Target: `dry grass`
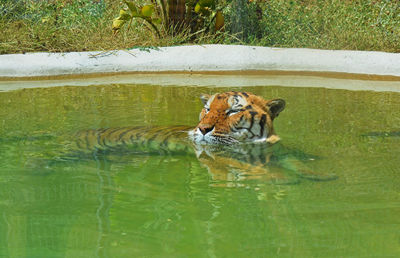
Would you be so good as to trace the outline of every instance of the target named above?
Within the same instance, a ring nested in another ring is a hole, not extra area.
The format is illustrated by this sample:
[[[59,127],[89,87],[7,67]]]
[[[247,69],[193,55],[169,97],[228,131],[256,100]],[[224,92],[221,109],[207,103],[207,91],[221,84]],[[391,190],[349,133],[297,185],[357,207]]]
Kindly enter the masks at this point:
[[[260,43],[269,46],[334,49],[369,50],[393,52],[400,52],[400,0],[364,0],[359,1],[345,0],[333,0],[329,1],[307,0],[288,1],[280,0],[269,0],[266,6],[263,20],[265,29],[264,36]]]
[[[65,17],[65,12],[60,11],[61,7],[50,11],[44,12],[37,18],[32,16],[27,19],[22,17],[8,18],[0,19],[0,50],[0,54],[11,53],[20,53],[36,51],[64,52],[73,51],[106,50],[119,48],[123,48],[141,43],[147,43],[145,33],[140,33],[124,37],[114,37],[111,30],[111,21],[118,11],[119,4],[114,1],[108,1],[107,5],[102,8],[102,12],[100,17],[88,17],[88,14],[84,12],[75,12],[72,7],[69,11],[71,18]],[[36,10],[30,11],[39,13],[41,8],[45,9],[49,6],[44,4]],[[63,1],[66,2],[64,9],[69,7],[68,1]],[[29,12],[28,7],[24,11]]]
[[[4,0],[0,8],[0,54],[33,52],[40,51],[60,52],[123,49],[139,46],[167,46],[185,44],[225,43],[223,44],[243,43],[266,46],[310,48],[333,49],[370,50],[393,52],[400,52],[400,1],[396,0],[355,1],[333,0],[329,1],[305,0],[269,0],[261,3],[263,13],[263,17],[259,22],[263,31],[260,37],[250,36],[242,42],[227,32],[217,35],[199,33],[196,38],[184,32],[177,35],[165,35],[160,39],[155,37],[149,28],[140,21],[135,21],[129,31],[123,30],[116,37],[111,30],[111,20],[116,17],[121,6],[119,1],[105,0],[64,0],[60,1],[50,0],[37,1],[29,0]],[[234,15],[234,11],[227,9],[226,16]]]

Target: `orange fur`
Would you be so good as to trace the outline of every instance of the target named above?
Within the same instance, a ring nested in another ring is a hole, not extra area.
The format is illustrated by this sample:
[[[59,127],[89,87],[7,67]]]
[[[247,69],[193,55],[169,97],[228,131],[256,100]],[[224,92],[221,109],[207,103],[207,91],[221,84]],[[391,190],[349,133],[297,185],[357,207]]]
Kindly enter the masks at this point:
[[[232,92],[211,95],[202,95],[201,99],[205,105],[200,114],[200,121],[194,130],[195,134],[201,136],[201,134],[205,135],[210,131],[212,136],[231,136],[239,141],[251,141],[263,139],[271,143],[277,142],[279,138],[275,133],[273,126],[273,121],[284,108],[285,103],[282,99],[265,100],[261,97],[247,92]]]

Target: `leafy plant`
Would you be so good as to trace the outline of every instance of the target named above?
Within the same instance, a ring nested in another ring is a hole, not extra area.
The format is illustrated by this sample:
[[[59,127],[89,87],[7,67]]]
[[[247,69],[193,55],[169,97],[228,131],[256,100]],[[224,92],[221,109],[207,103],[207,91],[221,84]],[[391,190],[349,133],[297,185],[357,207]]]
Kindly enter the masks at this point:
[[[160,19],[152,17],[154,12],[155,6],[152,4],[145,5],[140,7],[135,5],[134,1],[124,1],[128,8],[121,9],[118,18],[114,19],[112,27],[115,34],[120,30],[122,26],[129,22],[129,28],[131,26],[133,19],[137,18],[138,19],[142,19],[148,23],[155,31],[160,38],[160,33],[158,27],[157,29],[156,23],[160,23]]]
[[[224,17],[222,13],[222,8],[217,8],[217,0],[153,0],[149,3],[142,5],[137,4],[132,1],[128,1],[124,0],[125,8],[121,9],[118,17],[113,20],[113,26],[112,26],[114,33],[118,33],[124,25],[128,24],[128,31],[134,19],[142,19],[154,30],[158,37],[161,37],[161,32],[172,35],[178,32],[189,30],[193,33],[195,33],[201,30],[208,31],[214,24],[214,30],[217,31],[222,30],[224,26]]]

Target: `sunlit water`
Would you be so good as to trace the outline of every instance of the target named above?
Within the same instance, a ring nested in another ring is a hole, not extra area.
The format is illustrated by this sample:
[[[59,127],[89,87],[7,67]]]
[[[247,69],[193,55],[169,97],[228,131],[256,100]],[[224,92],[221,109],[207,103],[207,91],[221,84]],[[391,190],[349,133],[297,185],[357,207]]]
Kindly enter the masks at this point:
[[[393,132],[400,131],[400,94],[308,88],[263,87],[223,88],[173,87],[126,85],[107,85],[91,87],[66,87],[0,92],[0,257],[264,257],[400,257],[400,137]],[[272,183],[264,178],[244,180],[216,180],[194,155],[132,155],[107,158],[98,157],[59,163],[47,163],[62,147],[52,135],[70,135],[79,130],[110,127],[141,125],[195,125],[201,108],[200,93],[213,93],[236,89],[249,91],[267,98],[284,98],[288,106],[274,123],[284,146],[320,157],[311,163],[313,170],[333,173],[339,177],[335,180],[323,182],[302,180],[297,184],[282,185]]]

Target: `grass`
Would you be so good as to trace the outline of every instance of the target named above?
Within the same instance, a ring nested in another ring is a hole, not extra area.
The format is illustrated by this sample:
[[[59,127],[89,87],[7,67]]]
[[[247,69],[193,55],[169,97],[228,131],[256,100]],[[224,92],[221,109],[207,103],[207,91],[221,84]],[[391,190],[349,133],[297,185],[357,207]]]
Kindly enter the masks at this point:
[[[286,1],[272,0],[266,9],[265,30],[265,36],[262,40],[265,45],[288,47],[335,49],[370,50],[393,52],[400,52],[400,1],[396,0],[379,1],[359,0],[338,0],[322,1],[314,0],[292,1]]]
[[[33,52],[42,51],[58,52],[126,49],[135,46],[167,46],[185,44],[204,44],[208,43],[241,44],[280,47],[361,50],[396,52],[400,52],[400,0],[362,0],[358,1],[348,0],[332,0],[328,1],[308,0],[258,0],[263,15],[256,20],[256,15],[249,15],[254,18],[248,27],[244,26],[246,38],[230,32],[230,20],[235,16],[236,10],[228,7],[224,9],[226,20],[226,31],[217,35],[211,33],[194,36],[184,32],[174,35],[165,35],[158,39],[142,21],[134,21],[130,30],[123,30],[117,35],[113,35],[111,28],[112,21],[118,14],[119,10],[122,6],[119,1],[104,0],[4,0],[0,4],[0,54]],[[257,33],[253,32],[257,25]],[[249,10],[254,12],[254,8]]]
[[[149,32],[143,25],[137,24],[134,31],[127,32],[116,37],[112,34],[111,25],[112,20],[118,13],[120,5],[118,1],[76,0],[65,1],[47,0],[38,1],[20,0],[18,6],[13,2],[16,0],[10,0],[5,13],[3,6],[3,14],[0,20],[0,54],[13,53],[22,53],[36,51],[65,52],[70,51],[81,51],[100,50],[121,49],[136,45],[149,45],[154,43],[154,39],[149,36]]]

